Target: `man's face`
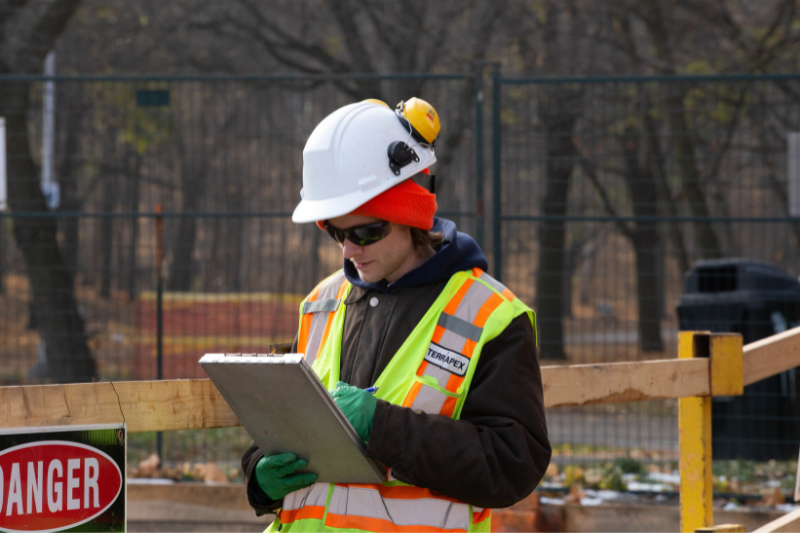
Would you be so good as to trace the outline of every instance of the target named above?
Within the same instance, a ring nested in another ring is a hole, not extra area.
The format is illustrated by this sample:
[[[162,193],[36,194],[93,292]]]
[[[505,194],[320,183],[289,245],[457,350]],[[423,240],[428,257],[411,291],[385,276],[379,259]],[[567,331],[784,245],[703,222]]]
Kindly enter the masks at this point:
[[[390,223],[391,232],[387,237],[367,246],[359,246],[347,240],[341,245],[344,257],[353,263],[363,281],[374,283],[385,279],[390,283],[395,281],[408,271],[408,266],[414,264],[418,259],[414,251],[409,230],[407,226]],[[347,229],[381,221],[379,219],[358,215],[345,215],[328,220],[328,224],[340,229]]]

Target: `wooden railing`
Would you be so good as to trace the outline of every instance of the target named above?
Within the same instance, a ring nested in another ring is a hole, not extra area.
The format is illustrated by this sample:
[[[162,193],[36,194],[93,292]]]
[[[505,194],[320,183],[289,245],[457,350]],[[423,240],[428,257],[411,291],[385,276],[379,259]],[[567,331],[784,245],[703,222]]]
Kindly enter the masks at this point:
[[[800,365],[800,327],[742,347],[740,335],[731,334],[710,334],[706,332],[679,332],[679,359],[635,362],[542,367],[545,405],[549,407],[575,406],[679,398],[679,412],[681,463],[681,503],[682,531],[689,531],[714,524],[711,503],[711,425],[710,400],[712,396],[742,394],[742,387]],[[102,382],[83,384],[0,387],[0,428],[75,425],[125,422],[130,432],[218,428],[242,425],[208,379],[124,382]]]

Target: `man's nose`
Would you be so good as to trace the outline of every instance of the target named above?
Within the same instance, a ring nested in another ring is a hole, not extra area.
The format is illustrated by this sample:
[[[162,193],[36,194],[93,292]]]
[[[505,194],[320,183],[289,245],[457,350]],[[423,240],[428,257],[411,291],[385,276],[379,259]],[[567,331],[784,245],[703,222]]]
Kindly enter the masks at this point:
[[[344,258],[349,260],[358,255],[363,251],[363,247],[357,245],[346,239],[342,245]]]

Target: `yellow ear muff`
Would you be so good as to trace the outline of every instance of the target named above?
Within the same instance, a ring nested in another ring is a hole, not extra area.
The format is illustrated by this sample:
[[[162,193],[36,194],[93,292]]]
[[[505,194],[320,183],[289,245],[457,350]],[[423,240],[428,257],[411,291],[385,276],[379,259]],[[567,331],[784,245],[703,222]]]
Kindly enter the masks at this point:
[[[440,131],[440,121],[439,116],[434,107],[427,102],[419,98],[414,97],[409,100],[399,102],[397,110],[398,114],[405,118],[419,142],[423,142],[434,145]]]

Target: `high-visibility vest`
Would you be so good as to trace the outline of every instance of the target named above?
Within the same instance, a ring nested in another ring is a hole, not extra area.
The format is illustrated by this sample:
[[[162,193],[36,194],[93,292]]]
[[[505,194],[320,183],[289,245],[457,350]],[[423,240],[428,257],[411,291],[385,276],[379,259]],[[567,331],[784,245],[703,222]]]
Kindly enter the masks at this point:
[[[496,337],[519,315],[527,313],[535,330],[535,314],[504,286],[478,268],[454,274],[436,300],[417,325],[374,384],[378,389],[375,397],[391,403],[430,413],[459,419],[483,346]],[[287,495],[275,521],[266,531],[465,531],[490,531],[490,510],[479,508],[424,488],[412,486],[395,479],[390,471],[382,484],[337,484],[320,482]],[[328,389],[332,391],[339,379],[341,346],[346,306],[344,302],[352,287],[340,270],[322,282],[301,304],[298,350]]]

